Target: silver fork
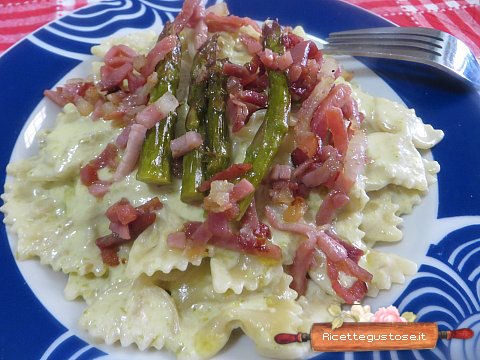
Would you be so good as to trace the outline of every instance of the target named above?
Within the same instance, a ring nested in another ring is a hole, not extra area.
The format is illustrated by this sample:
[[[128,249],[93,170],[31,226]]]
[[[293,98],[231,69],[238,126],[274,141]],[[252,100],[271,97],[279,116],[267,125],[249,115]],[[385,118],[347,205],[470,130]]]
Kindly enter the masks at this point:
[[[328,54],[361,56],[402,60],[420,63],[432,66],[470,83],[480,90],[480,66],[471,50],[462,41],[447,33],[429,28],[411,27],[385,27],[383,28],[372,28],[330,33],[323,51]]]

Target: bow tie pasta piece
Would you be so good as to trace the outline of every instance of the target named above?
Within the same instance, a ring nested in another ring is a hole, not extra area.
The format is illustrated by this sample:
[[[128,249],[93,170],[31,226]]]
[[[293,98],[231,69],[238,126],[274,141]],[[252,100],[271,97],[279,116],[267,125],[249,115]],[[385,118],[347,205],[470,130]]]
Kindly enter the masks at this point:
[[[398,185],[411,189],[417,189],[425,192],[428,188],[426,176],[426,170],[421,156],[409,138],[400,134],[396,134],[376,132],[367,135],[368,146],[367,151],[368,162],[365,169],[367,191],[378,190],[392,183]]]
[[[273,339],[276,334],[282,332],[299,332],[303,323],[300,317],[302,309],[295,301],[296,293],[289,288],[290,276],[283,274],[275,281],[264,287],[255,291],[244,290],[241,294],[236,294],[229,290],[221,295],[214,291],[208,261],[198,267],[190,267],[185,271],[182,279],[166,283],[166,287],[171,293],[178,310],[180,321],[180,346],[181,352],[177,353],[178,359],[207,358],[213,356],[225,345],[233,329],[239,327],[254,341],[258,351],[263,355],[275,358],[295,358],[303,356],[308,349],[305,345],[297,344],[287,347],[276,344]]]
[[[103,214],[95,205],[96,199],[89,195],[87,188],[78,182],[73,183],[37,181],[31,180],[28,176],[29,165],[24,169],[21,163],[10,169],[9,173],[15,177],[15,181],[9,184],[3,197],[6,204],[2,209],[6,214],[5,221],[18,236],[17,255],[22,259],[38,256],[42,263],[50,265],[56,271],[61,270],[66,273],[75,272],[82,274],[91,272],[97,275],[103,274],[105,270],[99,251],[95,244],[95,239],[99,237],[101,232],[108,230],[108,224]]]
[[[78,112],[77,108],[72,104],[67,104],[59,115],[54,128],[43,133],[39,141],[40,147],[39,154],[32,158],[32,167],[28,173],[31,179],[50,181],[68,181],[78,177],[80,167],[86,164],[102,152],[108,143],[113,142],[119,134],[121,129],[112,127],[112,122],[100,120],[93,121],[89,116],[81,116]]]
[[[177,347],[175,339],[179,328],[179,321],[177,311],[171,297],[165,290],[158,286],[149,277],[143,276],[134,280],[127,280],[119,282],[113,282],[110,287],[106,287],[85,310],[79,321],[80,325],[94,338],[100,338],[107,344],[112,344],[119,341],[123,347],[134,343],[142,350],[152,346],[159,350],[165,346],[171,351],[175,351]]]
[[[134,278],[139,276],[144,273],[150,276],[159,270],[164,273],[168,273],[174,269],[185,270],[190,262],[194,265],[199,265],[204,257],[208,255],[207,251],[189,253],[188,250],[184,250],[174,249],[168,246],[167,241],[168,234],[181,230],[183,224],[189,221],[203,221],[203,209],[183,203],[180,199],[180,194],[176,186],[177,190],[173,190],[164,194],[161,198],[164,207],[158,214],[155,223],[144,231],[135,241],[130,251],[127,272],[130,277]]]
[[[307,289],[305,295],[300,296],[297,302],[301,305],[303,310],[302,317],[304,321],[304,328],[302,328],[302,332],[310,332],[312,323],[317,323],[330,322],[333,320],[333,316],[329,313],[328,308],[332,305],[336,304],[340,306],[341,302],[338,301],[338,297],[326,294],[313,280],[308,280]]]
[[[370,200],[365,207],[363,219],[360,227],[365,233],[364,241],[370,244],[374,243],[378,241],[393,242],[401,240],[403,235],[401,230],[397,227],[403,222],[403,219],[396,215],[400,206],[392,202],[392,195],[388,187],[381,190],[370,193]]]
[[[364,125],[369,133],[378,132],[386,132],[404,135],[411,138],[415,147],[421,149],[429,149],[441,141],[444,135],[443,131],[434,129],[431,125],[423,123],[421,119],[417,117],[413,109],[409,109],[403,105],[384,98],[375,98],[357,89],[353,92],[359,101],[359,108],[365,115]]]
[[[417,271],[417,265],[413,262],[399,256],[392,254],[374,250],[370,250],[367,254],[360,259],[359,264],[373,275],[373,279],[368,288],[368,295],[373,297],[377,296],[379,290],[386,290],[390,289],[393,283],[402,284],[405,282],[405,275],[414,275]]]
[[[283,272],[283,268],[281,263],[255,256],[217,248],[214,255],[210,261],[213,289],[219,293],[224,293],[230,288],[234,293],[239,294],[245,289],[251,291],[261,288],[268,285],[275,279],[279,278]]]

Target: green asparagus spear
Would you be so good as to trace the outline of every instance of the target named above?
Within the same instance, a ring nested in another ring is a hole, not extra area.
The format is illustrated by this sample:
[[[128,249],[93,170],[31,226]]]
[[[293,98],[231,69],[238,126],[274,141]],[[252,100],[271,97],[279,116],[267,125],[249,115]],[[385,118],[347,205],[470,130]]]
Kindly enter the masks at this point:
[[[269,70],[268,73],[269,84],[268,105],[264,121],[247,150],[244,162],[252,164],[252,169],[244,176],[248,180],[257,188],[260,183],[269,170],[273,160],[277,153],[281,143],[288,130],[288,119],[290,114],[291,102],[286,75],[283,71]],[[276,21],[269,25],[265,25],[263,31],[264,43],[264,47],[281,54],[285,51],[281,38],[281,27]],[[254,195],[252,194],[240,202],[239,206],[240,210],[237,220],[241,219],[244,213],[251,202]]]
[[[229,166],[231,158],[231,143],[229,137],[229,131],[226,116],[226,98],[227,94],[226,87],[226,77],[223,73],[221,64],[217,63],[212,69],[210,76],[207,94],[208,96],[208,104],[206,120],[206,136],[205,175],[207,180],[217,173]]]
[[[168,114],[165,120],[159,122],[152,128],[148,130],[139,159],[138,171],[136,176],[138,180],[148,183],[152,183],[160,185],[170,184],[172,181],[171,171],[172,157],[170,147],[170,142],[174,138],[175,126],[177,119],[176,111]],[[155,101],[168,91],[175,95],[178,87],[180,70],[181,50],[180,41],[178,44],[157,66],[156,71],[158,75],[158,84],[150,91],[150,103]],[[159,38],[159,40],[163,37],[169,35],[171,27],[168,22]]]
[[[199,133],[205,138],[205,118],[207,107],[207,99],[206,94],[208,83],[208,70],[216,60],[217,44],[217,35],[208,40],[194,57],[191,74],[190,88],[187,101],[189,108],[185,124],[186,131],[195,131]],[[203,166],[204,148],[203,146],[191,151],[183,156],[183,172],[182,181],[181,200],[186,203],[197,202],[203,200],[203,193],[197,190],[198,186],[203,182],[204,178]]]

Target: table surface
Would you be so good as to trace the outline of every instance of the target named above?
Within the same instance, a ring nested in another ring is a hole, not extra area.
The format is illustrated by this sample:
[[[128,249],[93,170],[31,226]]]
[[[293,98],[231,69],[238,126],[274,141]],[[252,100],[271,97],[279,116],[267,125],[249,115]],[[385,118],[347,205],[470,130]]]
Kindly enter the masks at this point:
[[[448,32],[464,41],[474,52],[480,58],[480,0],[342,0],[344,1],[359,6],[385,18],[400,26],[416,26],[431,27]],[[21,39],[45,24],[77,9],[99,1],[100,0],[0,0],[0,54]]]

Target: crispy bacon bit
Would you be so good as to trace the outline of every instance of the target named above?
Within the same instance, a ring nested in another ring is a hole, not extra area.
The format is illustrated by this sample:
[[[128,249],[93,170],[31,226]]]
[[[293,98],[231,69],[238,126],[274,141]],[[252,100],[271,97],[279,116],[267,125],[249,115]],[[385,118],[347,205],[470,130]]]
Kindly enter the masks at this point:
[[[110,221],[109,229],[113,232],[110,234],[96,239],[96,244],[100,249],[104,263],[111,266],[115,266],[119,263],[117,254],[119,246],[129,241],[133,241],[147,228],[154,223],[156,217],[155,210],[161,209],[163,205],[156,196],[144,204],[134,208],[126,198],[123,198],[108,208],[105,214]]]
[[[141,71],[142,75],[146,77],[150,75],[154,70],[158,63],[169,53],[174,49],[177,44],[178,40],[177,36],[170,35],[161,39],[148,54],[146,58],[146,64],[142,67]],[[188,3],[189,1],[184,2]]]
[[[123,149],[125,149],[127,145],[128,139],[129,134],[131,129],[131,126],[126,126],[128,127],[125,127],[116,139],[115,142],[118,148]]]
[[[290,33],[282,35],[282,41],[286,48],[288,49],[292,48],[299,43],[303,41],[303,38],[299,36],[292,33]]]
[[[115,68],[111,66],[107,65],[103,65],[100,70],[101,80],[101,89],[110,92],[116,91],[122,83],[124,79],[126,79],[131,71],[134,69],[132,63],[125,63],[120,66]]]
[[[249,116],[249,111],[247,105],[243,102],[237,99],[232,95],[230,95],[227,101],[227,117],[229,121],[232,126],[232,130],[234,133],[240,131],[245,125]]]
[[[206,23],[208,27],[209,32],[219,32],[223,31],[228,32],[235,32],[239,30],[242,26],[246,26],[250,25],[253,29],[260,33],[261,33],[261,29],[255,21],[250,18],[246,17],[240,18],[241,17],[231,15],[227,16],[218,16],[212,12],[208,12],[206,16]]]
[[[145,137],[147,129],[143,125],[137,124],[133,124],[130,131],[126,148],[122,158],[118,166],[114,175],[114,181],[118,181],[128,175],[134,169],[138,159]]]
[[[274,165],[270,173],[270,179],[274,181],[281,180],[290,180],[292,172],[291,166],[287,165],[281,165],[277,164],[275,165]]]
[[[118,252],[118,247],[113,247],[109,248],[101,248],[100,250],[103,263],[109,266],[118,266],[120,262],[119,263]]]
[[[262,51],[263,47],[259,40],[256,39],[248,35],[244,34],[239,34],[239,39],[247,49],[248,52],[253,55],[258,53]]]
[[[200,134],[194,131],[189,131],[183,135],[171,141],[170,145],[172,153],[173,158],[177,158],[182,156],[203,144],[203,140]]]
[[[294,149],[291,154],[291,159],[294,166],[296,167],[302,164],[308,160],[309,158],[308,154],[300,148],[298,147]]]
[[[173,94],[168,91],[157,100],[138,113],[135,120],[137,124],[143,125],[146,129],[150,129],[158,122],[166,117],[169,113],[173,111],[179,106],[179,102]]]
[[[190,20],[194,14],[195,10],[200,4],[203,0],[186,0],[183,4],[182,9],[175,19],[172,24],[174,33],[177,34],[185,27]]]
[[[226,169],[219,172],[212,177],[208,180],[203,182],[197,189],[202,192],[206,191],[210,188],[212,181],[223,180],[234,180],[242,176],[252,168],[251,164],[244,163],[240,164],[233,164]]]
[[[336,294],[340,296],[348,304],[352,304],[357,301],[360,301],[365,296],[368,289],[366,283],[360,280],[355,281],[355,282],[350,288],[346,288],[342,286],[339,282],[339,271],[334,263],[330,261],[327,261],[327,274],[331,281],[332,287]]]
[[[76,98],[85,96],[89,88],[94,88],[93,83],[77,79],[73,79],[66,83],[63,87],[57,87],[56,90],[45,90],[43,94],[58,105],[63,107],[68,103],[73,103]]]
[[[232,202],[238,202],[246,197],[255,191],[255,187],[246,179],[241,179],[239,183],[235,184],[233,188],[230,193],[230,197]]]
[[[334,147],[338,150],[340,154],[345,155],[347,150],[348,144],[348,139],[347,128],[345,123],[343,119],[343,114],[340,108],[334,107],[325,111],[325,116],[327,128],[331,132]]]
[[[103,181],[98,178],[98,170],[107,167],[113,170],[116,168],[117,164],[116,158],[118,149],[115,145],[110,143],[106,147],[101,154],[80,169],[80,179],[83,185],[87,186],[91,194],[96,197],[103,197],[108,190],[111,183],[110,181]]]
[[[310,124],[312,131],[323,139],[326,137],[328,128],[326,118],[326,111],[335,107],[340,109],[346,105],[350,100],[351,93],[351,89],[348,85],[340,84],[336,84],[333,88],[328,94],[321,102],[314,114]]]
[[[185,232],[181,231],[179,232],[172,233],[167,236],[167,243],[169,247],[179,249],[183,249],[186,247],[187,243],[187,238]]]
[[[108,191],[111,184],[111,182],[109,181],[103,181],[97,180],[99,181],[96,181],[92,184],[88,186],[88,190],[90,194],[98,198],[100,198],[104,196]]]
[[[323,77],[320,81],[316,86],[308,98],[304,101],[302,103],[301,107],[296,116],[299,120],[298,126],[298,130],[303,131],[310,131],[310,126],[312,117],[315,111],[323,100],[327,97],[333,85],[334,79],[331,77]]]
[[[133,66],[134,58],[139,55],[133,50],[129,47],[125,45],[113,45],[107,52],[104,57],[104,61],[106,65],[116,68],[126,63],[131,63]]]
[[[136,209],[134,208],[126,198],[122,198],[121,200],[109,207],[105,213],[108,219],[112,222],[119,223],[123,225],[126,225],[130,223],[135,220],[138,216]]]
[[[258,54],[262,62],[266,68],[276,70],[284,70],[288,68],[293,62],[292,56],[289,50],[284,53],[285,54],[279,55],[268,48]]]
[[[307,276],[310,268],[313,264],[314,258],[315,244],[315,240],[310,237],[303,242],[299,246],[296,251],[293,262],[289,269],[289,272],[293,279],[290,287],[294,290],[300,295],[304,295],[307,289],[308,280]]]
[[[358,279],[357,283],[353,288],[355,296],[364,296],[366,292],[356,291],[363,288],[359,282],[366,286],[364,282],[370,282],[373,276],[367,271],[359,266],[357,263],[363,252],[349,243],[346,247],[344,242],[340,240],[335,236],[331,236],[320,227],[298,222],[296,223],[280,223],[272,208],[266,207],[266,216],[272,226],[280,230],[294,233],[306,236],[307,240],[302,243],[297,250],[290,272],[294,279],[291,285],[300,295],[303,294],[306,288],[308,271],[313,261],[313,253],[316,247],[325,254],[329,263],[328,268],[328,275],[332,282],[332,286],[336,293],[349,303],[352,300],[351,291],[345,291],[338,282],[338,271],[342,271]],[[355,302],[362,298],[354,298]]]

